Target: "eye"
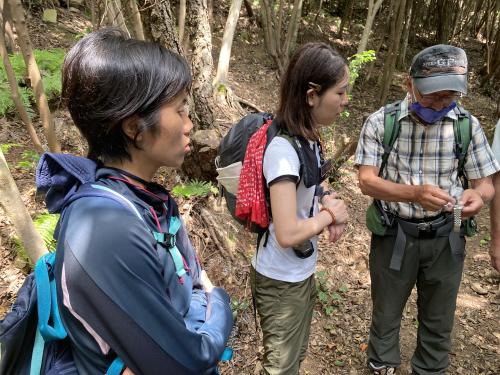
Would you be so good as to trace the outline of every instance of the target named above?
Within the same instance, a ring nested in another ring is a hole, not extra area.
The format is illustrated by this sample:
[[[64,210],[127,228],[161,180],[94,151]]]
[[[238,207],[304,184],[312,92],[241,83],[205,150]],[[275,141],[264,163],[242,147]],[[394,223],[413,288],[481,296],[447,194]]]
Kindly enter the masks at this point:
[[[179,108],[178,112],[180,115],[184,115],[188,116],[189,114],[189,107],[188,103],[183,103],[183,105]]]

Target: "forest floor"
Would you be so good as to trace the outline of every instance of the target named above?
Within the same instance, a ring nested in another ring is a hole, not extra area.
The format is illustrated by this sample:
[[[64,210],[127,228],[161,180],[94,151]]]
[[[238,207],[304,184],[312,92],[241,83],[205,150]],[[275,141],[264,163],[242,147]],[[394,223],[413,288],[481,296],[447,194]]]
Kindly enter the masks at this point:
[[[337,243],[331,244],[322,238],[317,273],[317,288],[322,298],[317,302],[314,314],[308,355],[302,366],[301,374],[313,375],[326,374],[366,374],[366,351],[371,312],[370,285],[368,262],[370,235],[365,226],[364,213],[370,201],[357,187],[356,171],[349,160],[342,168],[333,188],[338,191],[349,207],[350,221],[345,234]],[[470,375],[483,374],[500,374],[500,276],[491,268],[487,252],[489,243],[489,213],[486,207],[478,217],[479,233],[468,240],[466,261],[458,299],[449,373]],[[237,318],[231,341],[234,352],[233,360],[221,365],[222,374],[257,374],[262,354],[261,334],[255,327],[248,276],[250,258],[254,249],[254,239],[235,225],[234,248],[224,250],[232,253],[229,257],[212,243],[208,228],[199,228],[196,220],[185,217],[201,259],[214,283],[225,287],[231,295],[233,308],[237,311]],[[230,85],[237,95],[251,101],[261,108],[271,111],[275,108],[278,90],[277,74],[270,59],[265,53],[260,35],[246,18],[241,19],[233,47],[230,70]],[[27,160],[23,152],[30,149],[30,140],[22,125],[16,117],[0,119],[0,144],[16,144],[5,155],[27,208],[33,217],[43,212],[44,204],[35,200],[34,165],[28,168],[21,161]],[[29,268],[26,262],[16,256],[13,228],[5,216],[0,216],[0,318],[8,310]],[[81,14],[60,10],[61,16],[59,26],[48,26],[34,19],[30,23],[35,46],[66,48],[74,42],[74,36],[89,26]],[[463,105],[478,117],[489,135],[496,121],[493,101],[480,93],[475,85],[474,68],[482,65],[480,45],[465,41],[464,47],[468,52],[472,72],[470,93],[463,101]],[[377,109],[377,84],[360,84],[352,97],[349,117],[340,121],[334,131],[337,136],[359,133],[363,117]],[[417,328],[416,293],[413,293],[405,310],[401,326],[402,375],[411,373],[409,363],[416,341]],[[354,52],[359,35],[347,33],[342,40],[336,39],[332,30],[327,32],[330,20],[320,19],[320,26],[302,37],[301,41],[318,40],[329,41],[347,57]],[[54,108],[57,131],[65,152],[83,154],[84,149],[66,111]],[[178,205],[187,217],[192,206],[199,205],[215,210],[220,223],[227,226],[227,213],[213,204],[214,198],[205,200],[185,201]],[[216,62],[225,17],[216,17],[213,26],[214,58]],[[403,73],[399,73],[391,90],[391,99],[404,97]],[[218,119],[222,124],[234,121],[227,114]],[[409,55],[418,51],[422,46],[410,48]],[[373,71],[380,69],[378,61]]]

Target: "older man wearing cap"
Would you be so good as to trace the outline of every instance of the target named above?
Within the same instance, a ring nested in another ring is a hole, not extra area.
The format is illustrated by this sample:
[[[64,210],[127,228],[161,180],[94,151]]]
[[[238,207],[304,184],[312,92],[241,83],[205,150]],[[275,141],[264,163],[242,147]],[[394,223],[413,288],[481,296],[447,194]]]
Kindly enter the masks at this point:
[[[465,254],[465,236],[473,230],[473,222],[467,219],[474,215],[493,197],[494,191],[490,176],[500,169],[494,157],[478,120],[457,104],[458,99],[467,93],[467,57],[462,49],[448,45],[437,45],[425,49],[414,57],[407,82],[407,96],[402,100],[386,106],[369,116],[361,132],[355,162],[358,167],[359,184],[363,193],[374,198],[374,202],[367,212],[367,226],[373,232],[370,255],[370,269],[373,308],[368,350],[368,365],[374,374],[394,374],[400,365],[399,335],[402,313],[412,289],[416,284],[418,296],[418,329],[417,346],[411,361],[413,374],[444,374],[449,362],[448,355],[451,345],[450,337]]]

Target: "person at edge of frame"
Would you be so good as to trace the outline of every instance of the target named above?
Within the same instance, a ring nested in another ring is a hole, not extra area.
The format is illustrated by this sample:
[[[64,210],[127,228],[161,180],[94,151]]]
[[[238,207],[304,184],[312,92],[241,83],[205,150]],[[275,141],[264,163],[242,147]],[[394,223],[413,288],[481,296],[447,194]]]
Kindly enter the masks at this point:
[[[493,182],[495,190],[495,195],[490,204],[491,236],[490,250],[491,266],[498,272],[500,272],[500,173],[496,173],[493,177]],[[491,147],[494,154],[498,162],[500,163],[500,120],[499,118],[495,128],[494,138]]]

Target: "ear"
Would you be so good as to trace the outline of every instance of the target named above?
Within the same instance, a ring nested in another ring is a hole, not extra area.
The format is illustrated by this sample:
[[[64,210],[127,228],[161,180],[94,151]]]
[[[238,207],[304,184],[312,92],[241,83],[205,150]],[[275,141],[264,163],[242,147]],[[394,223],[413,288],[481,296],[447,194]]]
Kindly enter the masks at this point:
[[[317,92],[313,89],[311,88],[307,90],[306,94],[306,98],[307,102],[310,107],[314,107],[315,102],[314,98],[317,97]]]
[[[125,119],[122,123],[122,129],[125,134],[128,138],[132,140],[135,138],[138,131],[137,116],[132,116],[130,117]],[[137,139],[139,142],[141,137],[140,133]]]
[[[413,92],[412,88],[413,84],[411,77],[408,75],[407,74],[406,81],[406,86],[409,93],[412,93]]]

